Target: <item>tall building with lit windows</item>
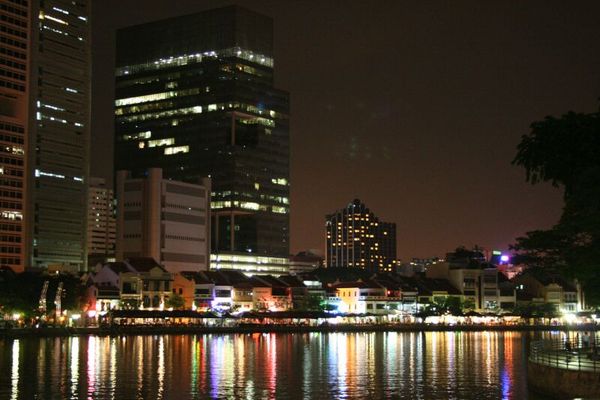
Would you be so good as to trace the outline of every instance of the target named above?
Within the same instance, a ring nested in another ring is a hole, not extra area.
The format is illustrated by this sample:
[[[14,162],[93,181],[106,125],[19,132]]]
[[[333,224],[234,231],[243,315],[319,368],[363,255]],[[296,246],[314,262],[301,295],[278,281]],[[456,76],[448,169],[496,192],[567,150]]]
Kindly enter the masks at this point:
[[[0,0],[0,151],[0,265],[19,270],[32,266],[59,266],[71,269],[84,269],[86,262],[86,180],[88,167],[90,84],[89,76],[90,60],[89,21],[90,8],[87,0]]]
[[[133,177],[141,177],[148,168],[159,167],[166,178],[187,182],[198,182],[198,178],[210,176],[212,180],[211,219],[211,267],[248,270],[261,263],[277,262],[289,256],[289,94],[274,87],[273,74],[273,22],[270,18],[236,6],[231,6],[127,28],[117,31],[115,125],[115,170],[129,170]]]
[[[23,271],[25,264],[25,224],[24,220],[26,177],[26,162],[25,153],[27,140],[28,92],[28,68],[30,46],[30,10],[27,1],[17,1],[1,0],[0,5],[0,186],[0,266],[7,266],[17,271]]]
[[[28,233],[30,245],[27,262],[31,267],[56,268],[71,270],[87,270],[87,189],[90,153],[91,57],[90,26],[91,0],[30,0],[31,14],[31,55],[29,75],[30,79],[28,150]]]
[[[374,272],[393,271],[397,264],[396,255],[396,223],[381,222],[360,200],[356,199],[344,208],[326,217],[326,238],[327,242],[326,263],[327,267],[336,267],[359,268]]]

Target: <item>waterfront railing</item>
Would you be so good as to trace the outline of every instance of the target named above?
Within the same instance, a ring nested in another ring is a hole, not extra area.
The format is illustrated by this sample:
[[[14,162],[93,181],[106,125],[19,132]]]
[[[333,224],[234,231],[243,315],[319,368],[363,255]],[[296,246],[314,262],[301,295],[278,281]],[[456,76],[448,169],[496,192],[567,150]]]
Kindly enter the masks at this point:
[[[552,340],[545,340],[535,341],[531,343],[529,361],[535,363],[562,369],[581,371],[596,372],[600,373],[600,348],[598,348],[596,339],[586,345],[581,340],[566,339],[556,339]]]

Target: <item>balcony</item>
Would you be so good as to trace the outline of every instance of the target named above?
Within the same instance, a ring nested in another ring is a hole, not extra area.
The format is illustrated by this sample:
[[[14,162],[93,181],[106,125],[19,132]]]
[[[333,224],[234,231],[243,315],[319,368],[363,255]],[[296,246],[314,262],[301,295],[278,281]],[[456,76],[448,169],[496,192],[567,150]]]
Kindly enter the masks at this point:
[[[403,298],[399,297],[378,296],[359,296],[358,299],[360,301],[390,301],[401,302]]]

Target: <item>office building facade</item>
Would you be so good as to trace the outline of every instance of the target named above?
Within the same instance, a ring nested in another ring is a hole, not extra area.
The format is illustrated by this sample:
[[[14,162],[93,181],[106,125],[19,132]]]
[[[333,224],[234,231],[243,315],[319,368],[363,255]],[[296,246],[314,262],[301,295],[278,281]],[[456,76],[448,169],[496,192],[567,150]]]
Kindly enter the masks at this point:
[[[26,152],[28,117],[29,53],[31,45],[30,20],[31,11],[27,2],[18,2],[4,0],[0,2],[0,153],[0,159],[0,265],[9,267],[17,271],[23,271],[25,264],[26,245],[25,234],[26,226],[24,218],[26,191]]]
[[[193,184],[163,179],[162,170],[157,168],[148,169],[146,176],[142,178],[132,178],[131,173],[127,171],[117,171],[116,191],[118,200],[117,217],[117,261],[139,257],[151,257],[171,272],[208,270],[210,259],[209,241],[210,237],[210,178],[203,178],[200,184]]]
[[[270,18],[238,7],[232,6],[122,29],[117,34],[116,98],[115,107],[115,169],[129,170],[135,178],[151,167],[161,167],[165,177],[186,182],[197,182],[200,177],[210,176],[212,183],[212,237],[211,250],[215,261],[225,259],[232,263],[244,256],[288,258],[289,254],[289,95],[273,86],[273,22]]]
[[[0,263],[18,270],[31,266],[64,268],[75,270],[86,269],[86,197],[89,160],[90,53],[89,26],[90,5],[87,0],[66,1],[52,0],[40,1],[4,0],[0,2],[0,145],[3,154],[0,160],[1,184]]]
[[[381,222],[360,200],[356,199],[344,208],[326,217],[326,267],[340,267],[357,268],[376,272],[393,271],[397,265],[396,252],[396,223]]]
[[[105,262],[109,259],[115,257],[116,232],[115,207],[114,194],[113,190],[107,187],[105,179],[90,176],[88,188],[88,212],[87,235],[87,244],[89,264],[92,265],[96,262]]]

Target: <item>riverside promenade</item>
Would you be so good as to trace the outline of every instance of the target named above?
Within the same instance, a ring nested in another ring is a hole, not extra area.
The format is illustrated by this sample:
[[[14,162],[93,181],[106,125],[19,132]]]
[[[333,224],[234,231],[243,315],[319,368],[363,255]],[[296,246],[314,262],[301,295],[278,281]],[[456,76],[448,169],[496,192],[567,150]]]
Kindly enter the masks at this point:
[[[531,343],[528,361],[528,383],[533,390],[550,398],[585,398],[596,399],[600,398],[600,354],[597,346],[599,337],[598,332],[592,332],[592,339],[586,343],[581,340],[582,336],[578,334],[575,340],[571,337],[563,340],[547,340],[535,341]]]

